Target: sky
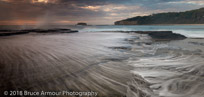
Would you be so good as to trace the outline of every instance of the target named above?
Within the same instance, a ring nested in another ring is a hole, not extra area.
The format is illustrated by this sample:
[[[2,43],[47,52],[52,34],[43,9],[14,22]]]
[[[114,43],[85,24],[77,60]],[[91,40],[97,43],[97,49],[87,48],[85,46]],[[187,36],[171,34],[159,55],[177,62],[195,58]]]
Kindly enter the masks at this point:
[[[85,22],[92,25],[104,25],[108,24],[109,25],[114,24],[115,21],[137,16],[141,16],[164,12],[177,12],[190,10],[199,8],[204,7],[204,0],[0,0],[0,25],[47,25],[52,24],[67,25],[71,25],[75,24],[79,22]]]

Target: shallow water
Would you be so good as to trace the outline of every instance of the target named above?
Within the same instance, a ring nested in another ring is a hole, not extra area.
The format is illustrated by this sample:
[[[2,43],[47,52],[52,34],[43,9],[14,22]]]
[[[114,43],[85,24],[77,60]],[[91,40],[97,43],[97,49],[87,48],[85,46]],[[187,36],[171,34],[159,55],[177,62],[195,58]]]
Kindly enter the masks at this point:
[[[192,42],[195,43],[203,43],[203,40],[190,39],[186,39],[186,40],[177,41],[165,42],[157,42],[155,43],[150,46],[142,46],[149,49],[145,52],[149,51],[153,54],[147,53],[145,56],[143,55],[135,60],[135,58],[132,59],[128,62],[136,68],[132,71],[132,73],[141,75],[143,78],[151,84],[150,87],[153,91],[156,96],[157,97],[203,97],[204,93],[202,90],[204,89],[203,77],[204,71],[203,73],[204,64],[203,55],[203,51],[204,47],[202,45],[192,44]],[[140,51],[136,49],[132,51],[135,52]]]
[[[204,41],[201,39],[190,39],[175,41],[153,41],[149,36],[140,34],[112,32],[97,32],[91,31],[87,32],[83,29],[79,33],[59,34],[40,34],[34,33],[5,37],[0,37],[0,78],[0,91],[2,92],[6,90],[33,91],[61,91],[65,90],[70,91],[94,91],[98,92],[98,96],[113,97],[119,97],[123,96],[130,97],[203,97],[204,93],[202,90],[204,89],[203,77],[204,63],[203,59]]]

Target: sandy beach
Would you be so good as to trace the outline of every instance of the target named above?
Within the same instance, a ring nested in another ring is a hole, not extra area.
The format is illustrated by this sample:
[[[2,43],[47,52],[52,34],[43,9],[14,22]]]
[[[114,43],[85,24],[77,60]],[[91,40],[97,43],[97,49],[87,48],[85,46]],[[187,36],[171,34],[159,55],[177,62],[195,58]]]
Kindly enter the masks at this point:
[[[83,32],[79,33],[59,34],[37,34],[33,33],[6,37],[1,37],[0,42],[0,77],[1,75],[0,84],[0,90],[3,95],[3,91],[22,91],[39,92],[43,91],[52,92],[50,91],[57,92],[65,91],[74,92],[97,92],[97,97],[174,97],[201,97],[204,95],[203,88],[203,70],[204,66],[203,61],[203,57],[204,44],[203,39],[192,39],[188,38],[183,40],[159,41],[156,41],[146,34],[113,32]],[[61,95],[58,97],[75,97],[72,95]]]

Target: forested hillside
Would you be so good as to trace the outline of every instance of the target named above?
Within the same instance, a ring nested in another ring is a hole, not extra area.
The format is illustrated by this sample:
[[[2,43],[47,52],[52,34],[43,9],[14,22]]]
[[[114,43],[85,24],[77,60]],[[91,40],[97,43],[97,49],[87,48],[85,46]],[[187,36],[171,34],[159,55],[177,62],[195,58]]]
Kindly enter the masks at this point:
[[[183,12],[176,12],[162,13],[154,14],[147,16],[139,16],[115,22],[115,25],[140,25],[157,24],[204,24],[204,8],[199,8],[201,9],[194,10]]]

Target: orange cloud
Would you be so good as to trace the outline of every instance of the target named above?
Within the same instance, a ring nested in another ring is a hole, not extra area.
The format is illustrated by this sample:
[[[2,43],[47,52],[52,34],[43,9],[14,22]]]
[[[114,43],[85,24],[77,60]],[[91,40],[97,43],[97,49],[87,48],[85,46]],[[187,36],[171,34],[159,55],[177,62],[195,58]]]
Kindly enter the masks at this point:
[[[25,2],[30,3],[54,3],[58,1],[56,0],[0,0],[0,1],[7,2],[16,3],[20,3],[24,2],[25,4]]]
[[[0,25],[34,25],[38,22],[31,20],[13,20],[9,21],[0,21]]]
[[[32,3],[54,3],[58,0],[32,0]]]

